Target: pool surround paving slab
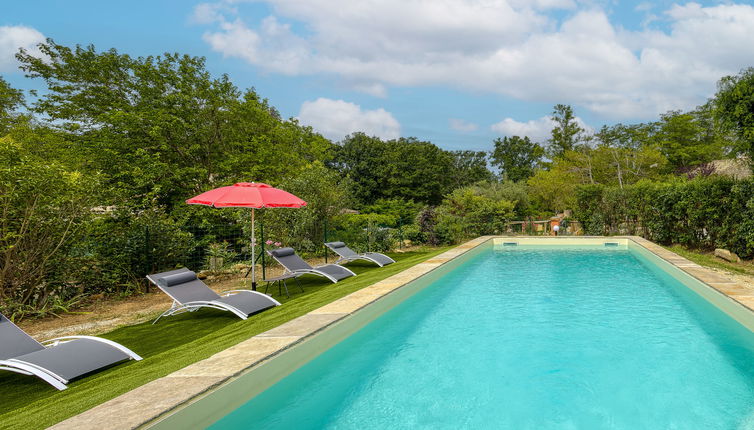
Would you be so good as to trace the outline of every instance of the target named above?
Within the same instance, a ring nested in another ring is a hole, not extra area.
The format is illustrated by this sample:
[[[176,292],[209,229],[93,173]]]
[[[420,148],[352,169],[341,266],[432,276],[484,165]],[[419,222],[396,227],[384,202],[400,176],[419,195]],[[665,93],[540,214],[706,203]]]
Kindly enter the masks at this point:
[[[214,355],[128,392],[51,427],[58,430],[98,428],[104,424],[111,429],[130,429],[146,426],[201,397],[216,388],[263,364],[300,343],[441,266],[491,240],[494,246],[503,246],[504,241],[518,244],[589,245],[616,242],[624,246],[632,242],[696,279],[748,310],[747,314],[754,314],[754,287],[731,280],[711,270],[694,263],[648,240],[634,236],[606,237],[515,237],[483,236],[467,242],[385,279],[343,297],[261,334],[252,337]]]

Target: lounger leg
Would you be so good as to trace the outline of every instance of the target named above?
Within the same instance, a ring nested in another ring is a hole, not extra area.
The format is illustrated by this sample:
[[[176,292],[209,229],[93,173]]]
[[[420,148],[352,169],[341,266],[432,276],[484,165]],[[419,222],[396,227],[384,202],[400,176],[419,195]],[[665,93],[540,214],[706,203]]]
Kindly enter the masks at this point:
[[[177,302],[173,301],[173,302],[170,308],[161,314],[154,320],[152,324],[154,324],[164,316],[166,316],[173,312],[178,306],[177,307]]]
[[[289,292],[287,286],[286,280],[283,280],[283,285],[285,289],[287,298],[290,298]]]
[[[304,291],[304,290],[300,283],[301,282],[299,282],[297,277],[294,278],[294,279],[296,283],[301,290],[302,294]]]

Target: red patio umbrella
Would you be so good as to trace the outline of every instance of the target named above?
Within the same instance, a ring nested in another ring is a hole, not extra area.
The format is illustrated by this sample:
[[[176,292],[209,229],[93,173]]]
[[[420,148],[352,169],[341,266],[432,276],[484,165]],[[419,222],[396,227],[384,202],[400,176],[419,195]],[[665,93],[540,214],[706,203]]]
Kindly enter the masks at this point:
[[[206,192],[187,200],[186,204],[197,204],[210,206],[218,208],[231,207],[240,207],[251,208],[252,234],[251,244],[252,254],[252,289],[256,291],[255,270],[255,237],[254,210],[263,208],[278,207],[298,208],[306,206],[306,202],[292,194],[264,183],[242,182],[230,186],[220,187]]]

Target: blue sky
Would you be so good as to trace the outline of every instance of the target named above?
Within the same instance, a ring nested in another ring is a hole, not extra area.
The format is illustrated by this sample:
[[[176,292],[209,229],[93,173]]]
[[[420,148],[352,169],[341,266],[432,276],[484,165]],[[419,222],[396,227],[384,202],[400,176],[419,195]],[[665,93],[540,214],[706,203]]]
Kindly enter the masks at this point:
[[[239,88],[254,87],[287,117],[297,117],[334,140],[357,129],[386,138],[409,136],[430,140],[446,149],[489,150],[495,136],[525,134],[543,141],[551,125],[547,118],[555,103],[571,104],[586,128],[597,128],[606,123],[651,121],[670,109],[691,109],[714,94],[717,79],[754,64],[754,5],[750,2],[652,2],[556,0],[370,0],[345,2],[328,0],[277,0],[263,1],[221,0],[206,2],[152,0],[123,2],[75,1],[7,2],[0,17],[0,73],[17,88],[41,88],[41,83],[31,81],[18,72],[11,54],[21,46],[30,47],[48,36],[65,45],[93,43],[100,50],[112,48],[135,56],[157,55],[167,51],[206,57],[209,69],[216,74],[227,73]]]

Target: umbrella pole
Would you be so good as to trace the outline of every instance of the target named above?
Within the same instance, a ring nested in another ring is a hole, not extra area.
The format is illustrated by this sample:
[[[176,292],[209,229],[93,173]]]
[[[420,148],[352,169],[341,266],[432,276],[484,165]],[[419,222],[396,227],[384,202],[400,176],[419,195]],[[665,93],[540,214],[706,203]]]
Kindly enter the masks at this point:
[[[251,241],[252,257],[251,263],[252,265],[252,290],[256,292],[255,266],[255,221],[254,217],[255,211],[252,207],[252,214],[251,218],[252,228],[252,237]]]

